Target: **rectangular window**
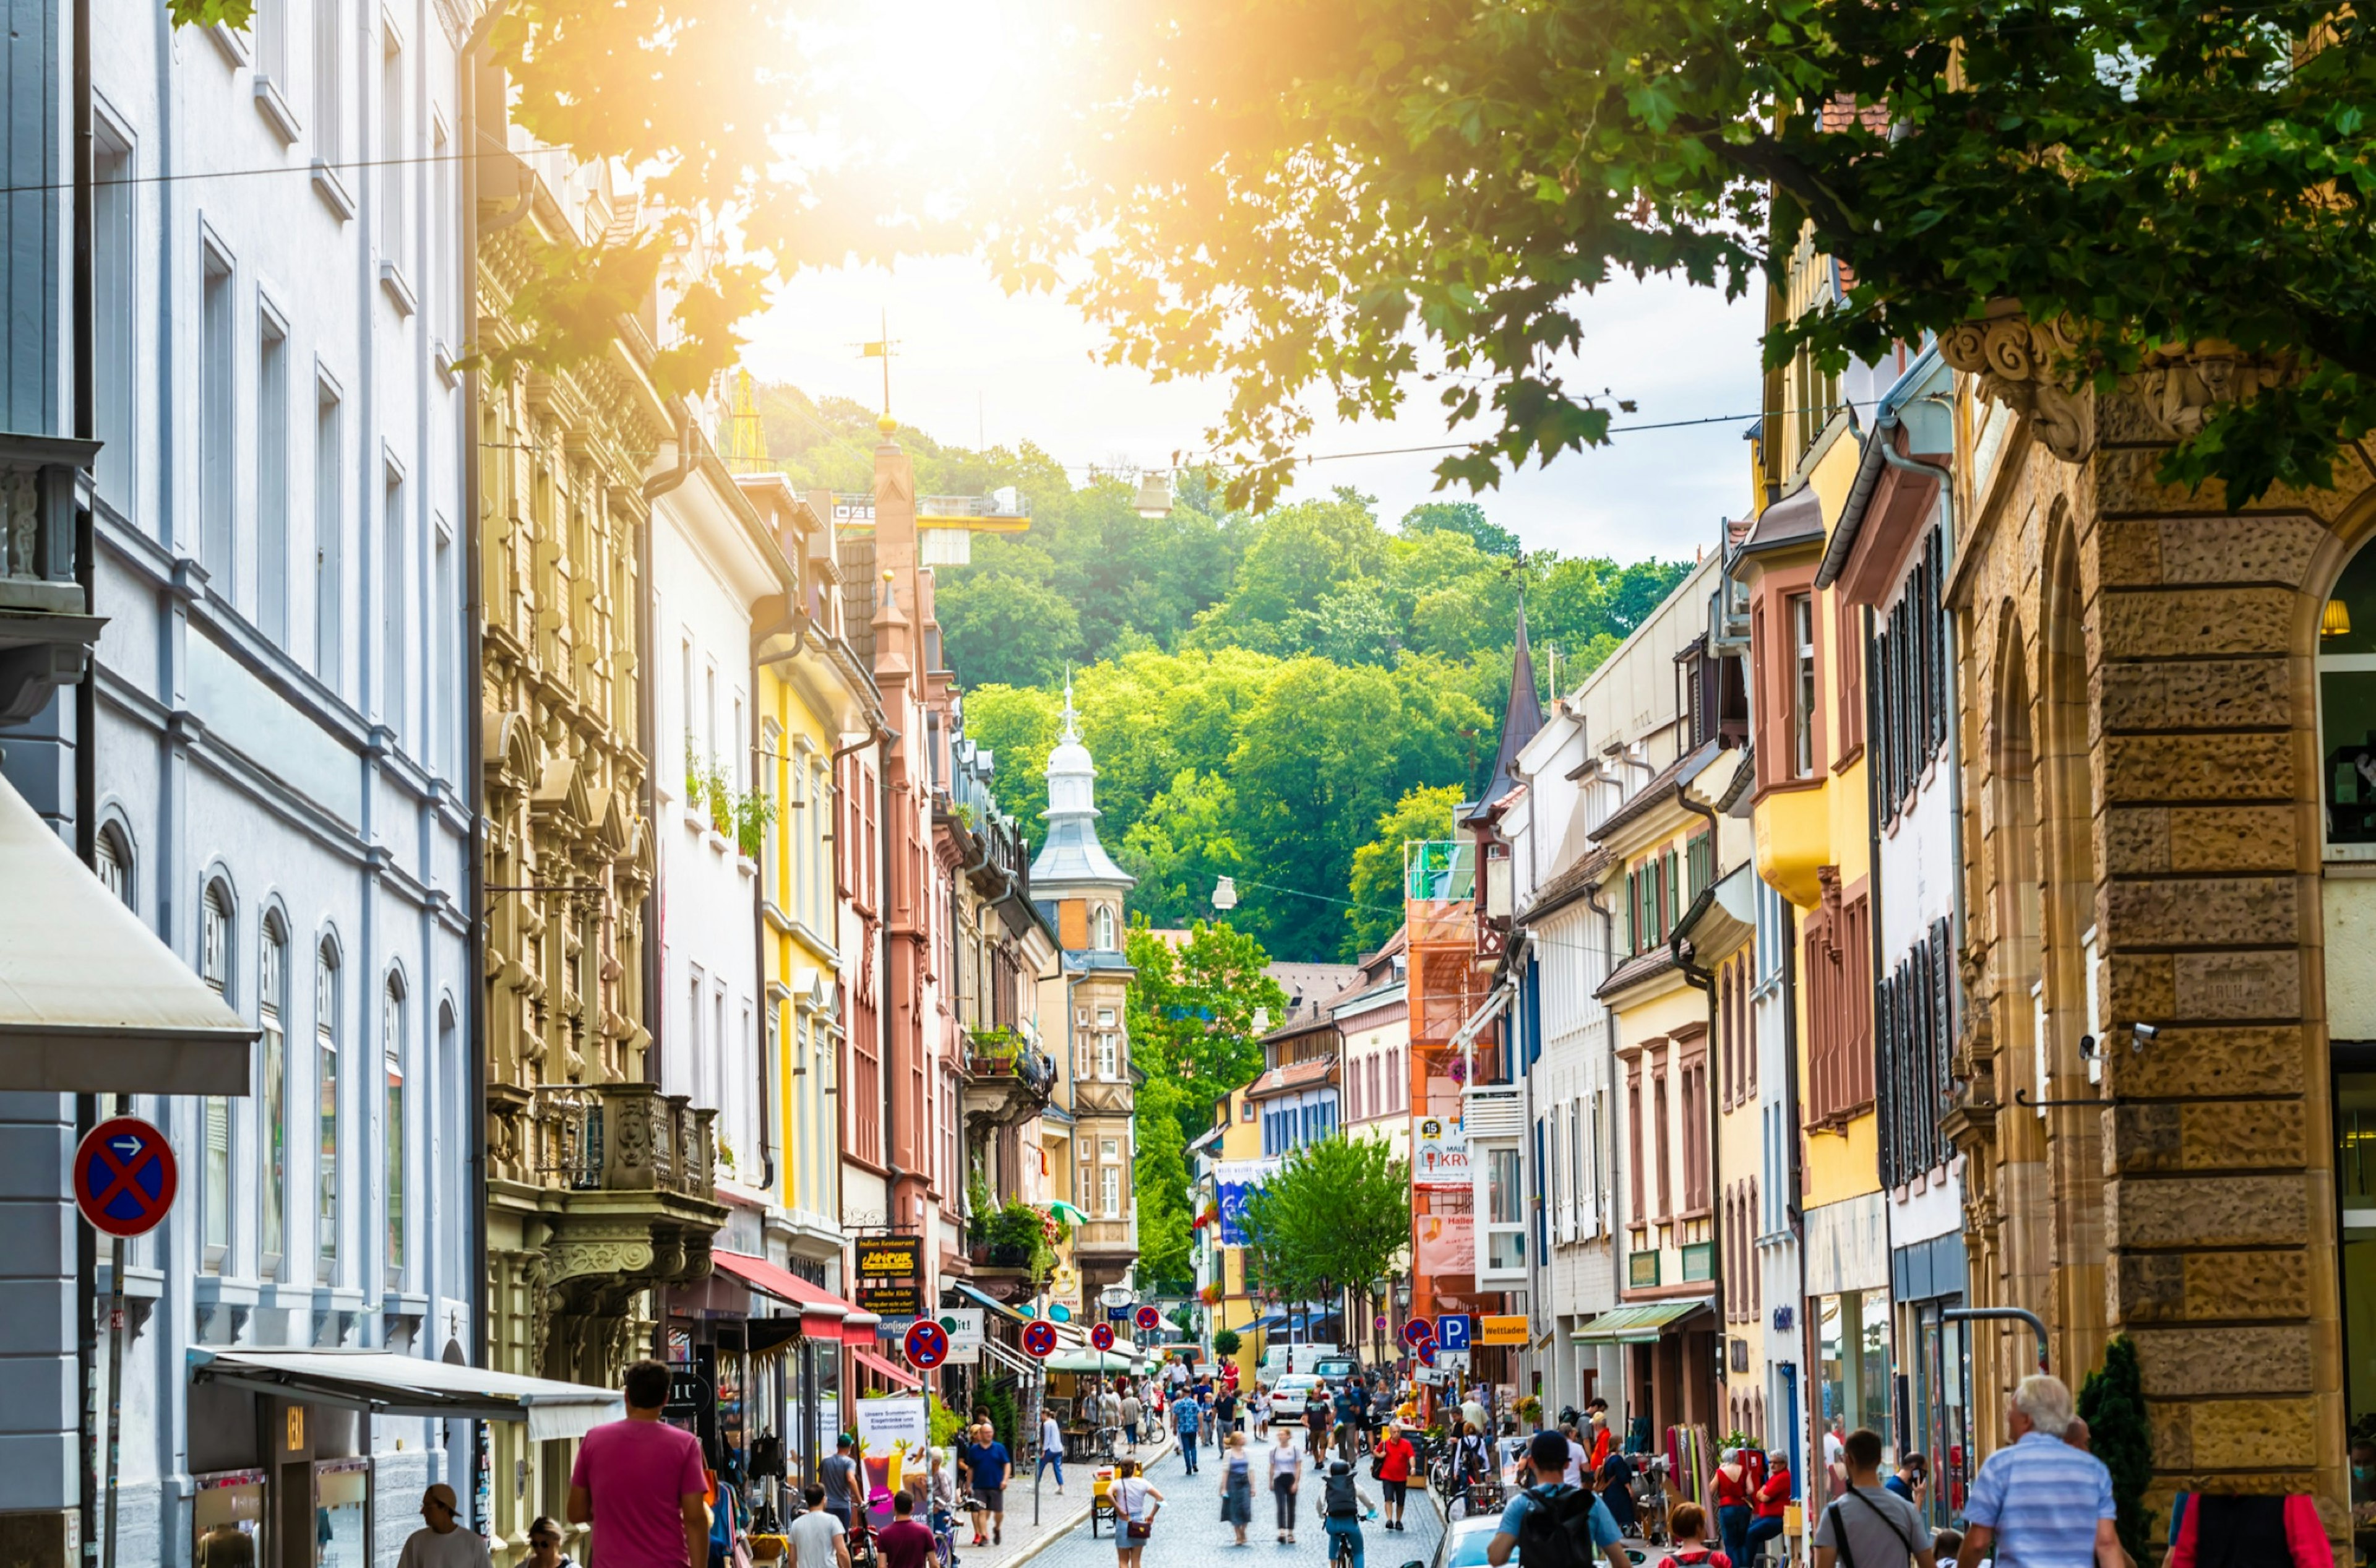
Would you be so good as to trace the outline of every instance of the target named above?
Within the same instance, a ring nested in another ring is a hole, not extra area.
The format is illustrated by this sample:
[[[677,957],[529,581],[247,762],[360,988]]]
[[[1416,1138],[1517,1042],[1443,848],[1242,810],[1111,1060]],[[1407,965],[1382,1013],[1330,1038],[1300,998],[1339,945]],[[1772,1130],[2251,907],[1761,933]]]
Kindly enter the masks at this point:
[[[1108,1219],[1119,1219],[1123,1217],[1122,1210],[1121,1185],[1122,1171],[1118,1165],[1101,1166],[1099,1172],[1099,1203],[1101,1218]]]
[[[315,41],[313,111],[315,155],[323,163],[337,164],[344,156],[344,19],[341,13],[343,0],[317,0],[313,16]]]
[[[1670,1116],[1667,1075],[1662,1070],[1653,1075],[1653,1135],[1655,1143],[1657,1217],[1664,1218],[1674,1214],[1672,1175],[1673,1123]]]
[[[1814,620],[1812,595],[1800,594],[1788,600],[1788,623],[1790,628],[1792,654],[1792,682],[1789,716],[1789,742],[1792,775],[1798,778],[1812,777],[1816,768],[1815,733],[1816,689]]]
[[[432,651],[435,715],[434,756],[439,771],[450,778],[460,777],[460,667],[465,641],[458,603],[459,594],[451,529],[441,524],[435,534],[434,552],[435,632]]]
[[[288,501],[289,392],[287,375],[288,348],[286,333],[267,312],[259,315],[256,505],[258,599],[257,616],[260,631],[278,645],[288,641]]]
[[[1835,645],[1838,666],[1835,676],[1839,733],[1838,751],[1844,757],[1863,743],[1866,700],[1863,686],[1862,660],[1856,652],[1866,644],[1862,631],[1864,610],[1841,593],[1835,600]]]
[[[1626,1108],[1628,1125],[1627,1129],[1630,1178],[1632,1219],[1638,1224],[1646,1218],[1647,1170],[1645,1164],[1645,1146],[1642,1099],[1639,1086],[1636,1082],[1628,1084]]]
[[[385,471],[382,520],[383,556],[380,590],[382,618],[381,667],[382,720],[399,734],[406,730],[406,682],[408,600],[407,536],[403,513],[405,497],[401,473],[391,467]]]
[[[217,593],[227,600],[235,600],[235,467],[233,414],[235,410],[233,279],[230,262],[209,245],[203,247],[200,364],[200,554]]]
[[[132,150],[101,125],[96,131],[94,159],[92,279],[94,291],[93,387],[98,436],[102,443],[95,469],[99,491],[122,516],[136,516],[137,436],[137,212]]]
[[[381,122],[378,176],[382,200],[379,253],[383,259],[401,265],[405,255],[406,187],[409,171],[402,161],[406,154],[404,87],[401,43],[392,30],[384,33],[381,65],[380,100]]]
[[[441,338],[454,332],[457,321],[456,257],[453,251],[453,228],[457,201],[454,160],[446,125],[433,120],[432,161],[434,209],[430,226],[433,255],[425,268],[424,286],[431,291],[432,331]]]
[[[341,403],[337,392],[326,383],[317,386],[314,458],[314,519],[315,549],[314,592],[316,676],[335,693],[342,686],[344,581],[344,516],[343,512]]]

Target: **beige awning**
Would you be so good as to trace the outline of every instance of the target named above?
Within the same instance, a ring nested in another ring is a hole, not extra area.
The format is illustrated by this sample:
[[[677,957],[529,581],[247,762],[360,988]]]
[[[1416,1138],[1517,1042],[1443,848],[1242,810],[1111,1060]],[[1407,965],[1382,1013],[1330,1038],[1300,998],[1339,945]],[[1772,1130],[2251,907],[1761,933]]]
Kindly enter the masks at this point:
[[[246,1024],[87,868],[11,786],[0,778],[0,1090],[240,1096],[250,1092],[252,1051],[259,1031]]]
[[[614,1390],[457,1365],[384,1350],[213,1350],[193,1348],[188,1354],[193,1377],[303,1401],[386,1415],[526,1422],[531,1443],[580,1437],[594,1426],[624,1416],[623,1396]]]

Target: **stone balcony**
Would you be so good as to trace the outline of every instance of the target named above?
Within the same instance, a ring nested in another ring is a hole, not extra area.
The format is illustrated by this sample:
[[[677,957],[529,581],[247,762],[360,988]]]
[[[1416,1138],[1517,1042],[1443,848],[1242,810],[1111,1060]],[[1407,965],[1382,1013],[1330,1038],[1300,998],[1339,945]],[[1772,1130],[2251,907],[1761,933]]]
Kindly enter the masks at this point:
[[[714,1111],[693,1107],[684,1096],[664,1096],[651,1084],[625,1083],[601,1086],[544,1085],[527,1091],[504,1087],[491,1096],[491,1183],[498,1206],[534,1211],[546,1226],[540,1283],[556,1293],[562,1315],[601,1316],[624,1311],[627,1298],[646,1289],[693,1283],[709,1273],[711,1241],[726,1214],[715,1197]]]

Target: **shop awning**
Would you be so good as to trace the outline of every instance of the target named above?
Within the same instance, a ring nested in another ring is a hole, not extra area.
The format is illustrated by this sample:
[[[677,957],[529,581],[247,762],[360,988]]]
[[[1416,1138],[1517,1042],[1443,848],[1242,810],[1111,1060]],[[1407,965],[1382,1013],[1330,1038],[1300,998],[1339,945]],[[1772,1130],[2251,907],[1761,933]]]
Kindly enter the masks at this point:
[[[1703,1312],[1713,1311],[1712,1298],[1700,1298],[1621,1307],[1603,1313],[1575,1332],[1572,1338],[1578,1343],[1654,1343],[1669,1329]]]
[[[372,1350],[192,1350],[188,1352],[193,1377],[297,1400],[392,1416],[526,1421],[529,1442],[579,1438],[597,1424],[623,1417],[624,1402],[617,1391]]]
[[[957,1291],[997,1315],[1019,1324],[1036,1321],[1032,1315],[1019,1311],[1011,1305],[1001,1301],[978,1289],[962,1281],[953,1281]]]
[[[852,1356],[860,1363],[899,1386],[921,1390],[921,1381],[912,1370],[901,1367],[885,1358],[864,1349],[852,1348]]]
[[[1138,1358],[1117,1351],[1099,1352],[1093,1348],[1062,1352],[1047,1358],[1043,1365],[1051,1372],[1079,1373],[1135,1373],[1140,1370]]]
[[[259,1035],[97,878],[4,778],[0,782],[0,1090],[240,1096],[250,1093],[253,1046]]]
[[[838,1338],[846,1343],[870,1345],[875,1340],[874,1327],[879,1319],[828,1291],[759,1256],[713,1250],[713,1265],[765,1294],[802,1310],[803,1332],[821,1338]]]

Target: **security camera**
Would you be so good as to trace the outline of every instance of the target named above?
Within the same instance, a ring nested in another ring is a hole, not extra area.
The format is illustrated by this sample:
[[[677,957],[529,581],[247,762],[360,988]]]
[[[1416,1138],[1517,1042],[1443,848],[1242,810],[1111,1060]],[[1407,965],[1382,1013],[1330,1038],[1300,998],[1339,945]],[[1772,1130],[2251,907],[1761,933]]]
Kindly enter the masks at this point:
[[[2098,1047],[2097,1038],[2091,1034],[2083,1034],[2078,1039],[2078,1051],[2083,1060],[2093,1062],[2097,1058]]]
[[[2141,1051],[2145,1046],[2154,1042],[2157,1037],[2158,1031],[2156,1026],[2142,1022],[2132,1025],[2132,1052]]]

